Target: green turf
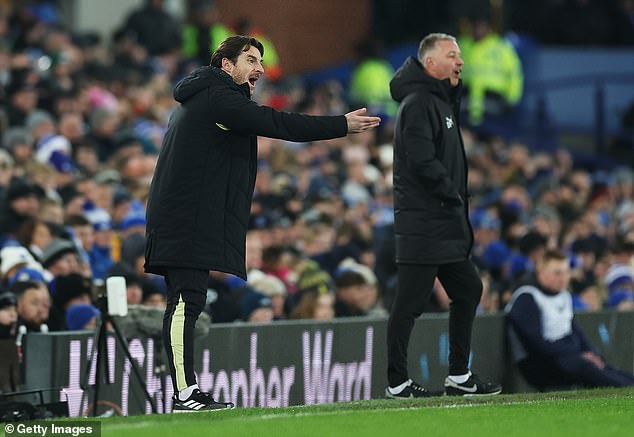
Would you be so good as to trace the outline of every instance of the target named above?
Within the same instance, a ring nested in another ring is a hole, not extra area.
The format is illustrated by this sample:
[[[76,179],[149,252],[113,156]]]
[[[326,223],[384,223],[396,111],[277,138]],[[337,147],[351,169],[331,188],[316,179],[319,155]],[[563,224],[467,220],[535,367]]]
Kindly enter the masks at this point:
[[[380,400],[272,409],[256,408],[208,413],[193,413],[111,418],[102,420],[102,436],[143,436],[175,435],[187,437],[218,436],[275,437],[300,436],[304,437],[429,435],[474,436],[634,436],[634,389],[601,389],[584,391],[535,394],[504,395],[472,400],[448,397],[402,401]]]

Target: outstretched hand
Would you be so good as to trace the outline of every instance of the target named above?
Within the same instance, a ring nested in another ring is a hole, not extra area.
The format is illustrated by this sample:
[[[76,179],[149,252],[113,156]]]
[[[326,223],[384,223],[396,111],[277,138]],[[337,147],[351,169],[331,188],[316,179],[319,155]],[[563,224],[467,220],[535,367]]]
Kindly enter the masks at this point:
[[[380,124],[381,120],[380,117],[366,116],[367,110],[366,108],[361,108],[354,111],[344,114],[347,120],[348,130],[348,134],[358,133],[376,128]]]

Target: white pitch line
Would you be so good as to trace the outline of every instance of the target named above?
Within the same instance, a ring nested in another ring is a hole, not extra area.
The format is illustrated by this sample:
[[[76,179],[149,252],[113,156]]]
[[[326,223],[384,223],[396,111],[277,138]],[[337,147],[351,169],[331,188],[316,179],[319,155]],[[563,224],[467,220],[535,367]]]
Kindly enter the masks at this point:
[[[460,403],[454,404],[389,408],[381,409],[377,408],[348,410],[317,412],[286,413],[272,414],[267,414],[259,416],[249,416],[243,417],[237,416],[229,420],[237,419],[250,421],[261,420],[272,420],[282,418],[322,416],[343,415],[349,415],[361,411],[366,412],[377,412],[384,413],[392,411],[407,411],[423,409],[450,409],[501,406],[523,405],[549,403],[568,400],[577,400],[577,399],[553,397],[543,399],[518,401],[496,402]],[[144,428],[156,422],[143,421],[127,424],[123,423],[110,425],[106,424],[104,427],[108,429],[131,428]],[[584,400],[592,398],[579,398],[578,400]]]

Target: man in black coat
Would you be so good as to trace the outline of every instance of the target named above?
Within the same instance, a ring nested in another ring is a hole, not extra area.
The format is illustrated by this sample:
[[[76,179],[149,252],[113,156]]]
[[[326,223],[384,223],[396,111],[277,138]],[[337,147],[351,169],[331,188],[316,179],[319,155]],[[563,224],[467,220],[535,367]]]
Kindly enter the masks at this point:
[[[473,240],[473,233],[468,219],[467,192],[467,164],[458,119],[461,85],[460,76],[463,64],[455,38],[445,34],[430,34],[421,41],[417,59],[409,57],[396,73],[390,84],[392,96],[400,105],[395,129],[394,172],[395,234],[398,287],[388,323],[388,380],[387,397],[423,397],[435,394],[409,379],[407,368],[407,348],[415,319],[420,316],[429,300],[435,278],[438,277],[451,299],[449,322],[449,375],[445,380],[445,392],[450,395],[479,395],[500,393],[500,385],[484,383],[470,371],[468,364],[470,352],[471,332],[476,309],[482,293],[482,284],[470,257]]]
[[[205,303],[209,270],[229,273],[246,279],[245,262],[245,241],[257,169],[257,135],[293,141],[308,141],[334,138],[371,129],[379,125],[380,118],[364,116],[365,108],[339,116],[313,116],[279,112],[249,100],[256,83],[263,73],[262,58],[264,51],[262,44],[252,37],[236,36],[226,39],[213,54],[210,66],[199,68],[180,82],[174,90],[175,99],[182,104],[171,117],[161,150],[150,192],[147,211],[146,272],[164,275],[168,286],[168,301],[164,320],[163,335],[175,391],[174,411],[199,411],[233,407],[232,403],[220,403],[198,389],[193,367],[193,343],[195,322]]]

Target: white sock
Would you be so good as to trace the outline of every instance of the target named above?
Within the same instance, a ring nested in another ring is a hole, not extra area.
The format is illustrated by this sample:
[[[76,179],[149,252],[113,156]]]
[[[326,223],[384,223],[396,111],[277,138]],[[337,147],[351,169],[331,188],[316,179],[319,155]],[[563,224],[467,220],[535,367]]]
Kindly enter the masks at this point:
[[[197,384],[194,384],[180,391],[179,392],[178,396],[179,400],[183,401],[189,398],[193,392],[194,390],[199,388]]]
[[[449,375],[450,380],[451,380],[455,383],[460,384],[464,383],[468,380],[471,375],[471,370],[467,373],[462,375]]]
[[[388,387],[388,391],[389,390],[391,394],[397,394],[399,393],[413,381],[410,379],[408,379],[408,380],[401,384],[395,387]]]

